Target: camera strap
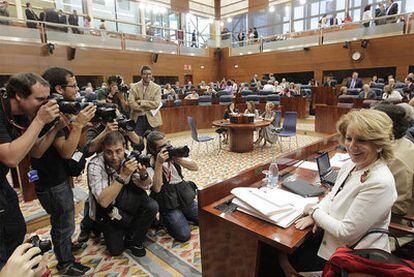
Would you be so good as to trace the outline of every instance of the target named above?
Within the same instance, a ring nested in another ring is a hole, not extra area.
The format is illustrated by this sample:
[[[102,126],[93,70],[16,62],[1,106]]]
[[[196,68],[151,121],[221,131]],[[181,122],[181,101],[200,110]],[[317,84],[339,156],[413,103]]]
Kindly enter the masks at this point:
[[[0,99],[2,107],[3,110],[7,121],[9,123],[13,130],[17,131],[17,134],[15,135],[19,136],[23,134],[27,129],[27,128],[20,125],[16,122],[11,112],[11,109],[10,100],[6,91],[4,91],[6,90],[2,91]]]

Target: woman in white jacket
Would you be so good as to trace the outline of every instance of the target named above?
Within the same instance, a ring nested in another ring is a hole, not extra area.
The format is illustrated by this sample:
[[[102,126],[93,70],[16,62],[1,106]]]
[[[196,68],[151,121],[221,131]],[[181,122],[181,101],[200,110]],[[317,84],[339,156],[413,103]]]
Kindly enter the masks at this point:
[[[383,112],[363,109],[359,111],[353,111],[343,116],[337,124],[337,129],[340,135],[340,140],[345,146],[350,156],[351,160],[342,166],[334,186],[327,196],[317,205],[310,205],[305,208],[306,216],[298,220],[295,224],[296,228],[302,230],[308,227],[312,227],[314,232],[320,227],[324,232],[318,239],[308,240],[288,258],[296,271],[315,271],[322,270],[325,263],[339,246],[350,246],[356,242],[371,229],[376,228],[388,229],[392,206],[397,197],[393,175],[385,163],[393,158],[392,142],[393,136],[391,119]],[[356,248],[376,248],[389,251],[388,235],[384,234],[373,234],[368,236],[359,243]]]

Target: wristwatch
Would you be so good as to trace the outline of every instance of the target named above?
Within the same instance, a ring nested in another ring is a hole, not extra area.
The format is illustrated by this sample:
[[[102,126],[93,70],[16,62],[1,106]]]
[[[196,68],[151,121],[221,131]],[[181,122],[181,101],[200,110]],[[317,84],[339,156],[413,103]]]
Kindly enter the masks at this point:
[[[114,180],[123,185],[126,185],[127,183],[128,182],[119,175],[115,175]]]
[[[315,206],[313,207],[309,210],[308,215],[310,215],[313,219],[313,215],[316,210],[319,209],[319,206]]]

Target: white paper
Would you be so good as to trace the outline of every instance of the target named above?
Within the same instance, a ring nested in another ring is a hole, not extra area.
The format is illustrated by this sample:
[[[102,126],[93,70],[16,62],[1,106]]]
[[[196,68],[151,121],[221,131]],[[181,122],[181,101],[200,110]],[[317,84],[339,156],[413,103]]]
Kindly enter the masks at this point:
[[[310,170],[314,171],[318,171],[318,167],[316,162],[312,162],[308,161],[303,162],[303,164],[301,161],[297,163],[293,166],[297,167]]]
[[[150,110],[151,114],[154,116],[158,113],[161,108],[163,104],[161,101],[159,105],[155,110]]]

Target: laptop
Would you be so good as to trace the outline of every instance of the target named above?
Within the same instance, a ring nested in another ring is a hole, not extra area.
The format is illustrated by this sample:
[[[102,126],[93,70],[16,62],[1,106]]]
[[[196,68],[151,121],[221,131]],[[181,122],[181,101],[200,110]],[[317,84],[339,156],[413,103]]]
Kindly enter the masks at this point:
[[[330,162],[329,156],[327,152],[325,152],[316,158],[316,162],[317,164],[321,182],[324,182],[328,184],[333,186],[335,183],[337,178],[338,172],[338,171],[332,169]]]

